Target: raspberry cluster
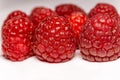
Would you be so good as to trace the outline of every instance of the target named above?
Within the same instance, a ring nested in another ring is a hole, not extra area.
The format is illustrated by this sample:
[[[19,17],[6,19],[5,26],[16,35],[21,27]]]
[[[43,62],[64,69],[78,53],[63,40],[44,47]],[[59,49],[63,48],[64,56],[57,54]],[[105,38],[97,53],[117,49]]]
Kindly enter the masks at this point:
[[[50,8],[42,7],[36,7],[31,11],[30,15],[28,15],[20,10],[16,10],[10,13],[5,20],[2,27],[2,46],[3,56],[8,59],[12,61],[22,61],[32,56],[36,56],[39,60],[47,62],[54,63],[65,62],[72,59],[74,57],[75,53],[76,50],[79,49],[81,54],[82,58],[88,61],[97,62],[103,62],[115,60],[119,58],[120,54],[120,18],[118,13],[116,9],[113,5],[105,3],[98,3],[88,14],[81,8],[79,6],[72,4],[62,4],[55,7],[55,10],[51,10]]]

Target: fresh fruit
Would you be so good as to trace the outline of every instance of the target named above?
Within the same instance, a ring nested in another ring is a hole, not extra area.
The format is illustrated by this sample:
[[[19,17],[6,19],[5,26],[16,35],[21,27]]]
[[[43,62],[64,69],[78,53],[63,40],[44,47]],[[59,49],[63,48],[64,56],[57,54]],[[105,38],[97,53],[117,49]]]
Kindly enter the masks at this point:
[[[54,63],[63,62],[70,60],[72,58],[73,58],[76,47],[75,42],[74,34],[68,21],[68,20],[63,17],[59,16],[51,16],[42,21],[40,25],[38,27],[35,32],[36,40],[34,47],[34,51],[38,59],[42,60],[43,61]]]
[[[11,12],[6,19],[4,23],[6,23],[9,19],[20,16],[23,17],[29,17],[26,15],[27,14],[19,10],[14,10],[16,11]]]
[[[58,15],[63,16],[67,16],[74,12],[79,12],[77,11],[85,13],[83,10],[84,9],[82,9],[77,6],[73,4],[60,4],[62,5],[58,5],[55,10]]]
[[[31,56],[32,54],[31,50],[32,51],[31,45],[32,33],[34,29],[33,27],[33,23],[26,17],[15,17],[13,18],[8,20],[2,28],[2,40],[3,38],[2,47],[4,57],[9,59],[13,61],[21,61]]]
[[[48,17],[48,16],[53,16],[53,15],[56,15],[56,13],[50,9],[48,8],[45,8],[45,7],[37,7],[32,10],[32,12],[31,11],[30,18],[33,23],[35,28],[37,28],[39,24],[41,21]],[[35,37],[34,38],[35,34],[33,34],[32,41],[34,45],[34,42],[36,40]],[[33,33],[34,33],[34,32]]]
[[[90,12],[88,15],[90,17],[94,16],[95,15],[100,13],[103,14],[108,14],[113,17],[116,16],[118,16],[118,13],[114,6],[110,4],[104,3],[98,3]]]
[[[56,13],[50,9],[49,8],[41,7],[37,7],[33,9],[30,15],[30,18],[35,26],[36,28],[40,22],[45,18],[49,16],[56,15]]]
[[[113,17],[109,15],[105,14],[98,14],[94,16],[87,21],[83,27],[81,34],[79,40],[80,38],[79,44],[80,42],[80,47],[82,58],[89,61],[98,62],[103,62],[115,60],[119,58],[120,56],[120,26],[118,25],[118,21]]]
[[[78,38],[79,40],[79,35],[81,32],[82,27],[85,23],[87,19],[87,17],[84,13],[80,12],[74,12],[69,16],[66,18],[68,19],[73,30],[76,38],[76,43],[77,41],[76,45],[78,49],[78,40],[79,42]]]

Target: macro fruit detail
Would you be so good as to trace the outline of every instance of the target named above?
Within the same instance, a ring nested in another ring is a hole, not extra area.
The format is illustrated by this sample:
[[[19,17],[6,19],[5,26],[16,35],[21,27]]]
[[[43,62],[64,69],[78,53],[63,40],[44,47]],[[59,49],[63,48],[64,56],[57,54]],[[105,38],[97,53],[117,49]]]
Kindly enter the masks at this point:
[[[13,61],[21,61],[33,55],[32,52],[32,47],[31,49],[32,43],[31,44],[32,38],[32,36],[34,28],[33,29],[33,24],[27,17],[23,17],[19,16],[17,17],[15,17],[10,19],[6,22],[5,23],[3,27],[2,28],[2,38],[3,40],[2,45],[3,55],[7,58]]]
[[[80,45],[79,45],[83,59],[90,61],[95,61],[99,62],[110,61],[117,59],[120,55],[120,35],[119,37],[120,31],[120,26],[118,25],[118,21],[114,18],[113,18],[109,15],[102,14],[98,14],[88,20],[84,26],[82,30],[82,32],[79,39],[80,39]]]
[[[75,45],[75,39],[71,28],[69,24],[65,19],[64,17],[56,16],[51,16],[53,17],[49,17],[43,21],[41,23],[38,28],[37,28],[35,32],[36,40],[34,47],[34,51],[36,54],[37,58],[43,61],[52,62],[54,63],[59,62],[64,62],[69,60],[74,56],[75,48],[76,50]]]

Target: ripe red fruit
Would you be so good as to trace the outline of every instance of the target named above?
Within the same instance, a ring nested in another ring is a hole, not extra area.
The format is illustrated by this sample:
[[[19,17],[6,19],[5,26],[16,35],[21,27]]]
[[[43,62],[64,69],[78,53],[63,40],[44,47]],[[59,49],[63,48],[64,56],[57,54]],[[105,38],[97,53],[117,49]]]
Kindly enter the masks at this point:
[[[14,10],[16,11],[11,12],[6,19],[4,23],[5,23],[10,19],[15,17],[19,17],[17,16],[22,17],[29,17],[26,15],[27,14],[19,10]]]
[[[49,8],[41,7],[37,7],[33,9],[30,15],[30,18],[35,26],[35,27],[38,26],[39,23],[45,18],[49,16],[56,15],[56,13],[50,9]]]
[[[75,35],[77,44],[76,43],[77,47],[78,48],[79,34],[81,34],[81,31],[82,27],[85,23],[87,19],[87,17],[84,13],[80,12],[74,12],[69,16],[66,18],[68,19],[73,30]]]
[[[95,15],[100,13],[103,14],[108,14],[113,17],[116,16],[118,16],[118,13],[114,6],[110,4],[104,3],[98,3],[90,12],[88,15],[90,17],[94,16]]]
[[[32,34],[34,29],[33,27],[33,23],[26,17],[15,17],[13,18],[8,20],[2,28],[2,37],[3,41],[2,43],[3,55],[7,58],[13,61],[21,61],[31,56],[32,54],[31,50],[32,51],[31,45],[32,43],[31,44]]]
[[[89,19],[83,27],[81,34],[79,40],[80,38],[80,43],[79,47],[80,45],[81,54],[83,58],[84,59],[90,61],[100,62],[109,61],[115,60],[120,57],[120,26],[118,25],[118,21],[114,18],[109,15],[103,14],[98,14]]]
[[[68,22],[64,17],[58,16],[52,16],[47,18],[43,21],[41,23],[38,27],[35,32],[36,40],[34,47],[34,51],[36,54],[37,58],[43,61],[54,63],[60,62],[64,62],[69,60],[74,56],[75,48],[76,50],[75,45],[75,40],[74,35],[70,26]]]
[[[58,5],[55,10],[58,15],[63,16],[67,16],[74,12],[79,12],[77,11],[85,13],[84,10],[73,4],[60,4],[62,5]]]

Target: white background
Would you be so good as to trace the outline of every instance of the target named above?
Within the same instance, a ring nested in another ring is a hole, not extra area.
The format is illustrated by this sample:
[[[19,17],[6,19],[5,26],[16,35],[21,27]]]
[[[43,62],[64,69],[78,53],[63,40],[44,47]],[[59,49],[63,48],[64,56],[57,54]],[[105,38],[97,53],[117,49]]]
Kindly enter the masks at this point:
[[[86,61],[81,59],[79,51],[76,51],[76,56],[70,61],[63,63],[53,64],[42,62],[38,60],[34,57],[32,57],[24,61],[20,62],[12,62],[3,58],[4,57],[0,56],[0,80],[120,80],[120,59],[119,59],[115,61],[101,63],[89,62]],[[62,3],[73,3],[78,5],[79,6],[80,6],[87,12],[99,2],[105,2],[113,4],[117,9],[119,13],[120,11],[120,1],[118,0],[0,0],[0,26],[2,26],[3,22],[8,14],[12,11],[15,10],[21,10],[27,13],[28,14],[30,14],[30,12],[34,7],[39,6],[43,6],[48,7],[54,10],[55,6]],[[2,55],[2,51],[0,49],[0,55]],[[1,42],[1,37],[0,39],[0,44]]]

